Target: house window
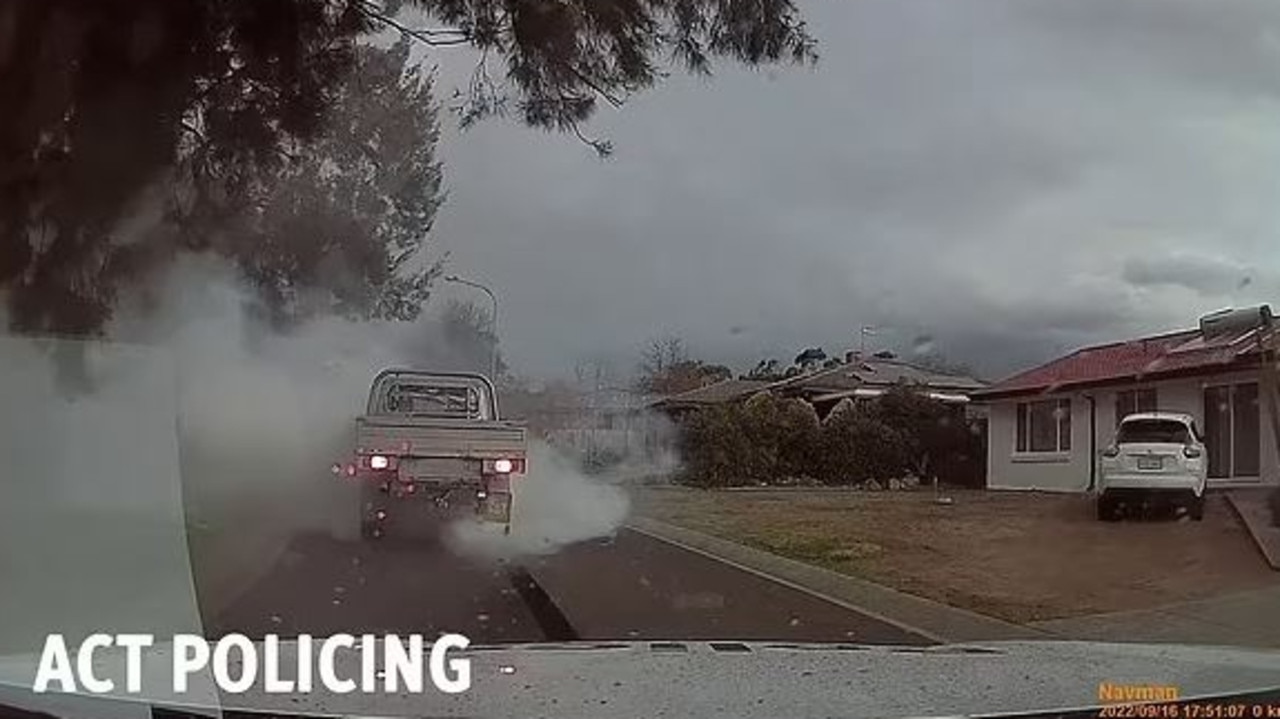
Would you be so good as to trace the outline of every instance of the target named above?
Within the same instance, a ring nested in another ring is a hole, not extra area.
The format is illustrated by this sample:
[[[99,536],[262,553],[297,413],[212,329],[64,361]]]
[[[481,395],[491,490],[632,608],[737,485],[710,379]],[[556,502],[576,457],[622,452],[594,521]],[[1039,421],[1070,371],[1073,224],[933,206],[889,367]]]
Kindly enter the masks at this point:
[[[1157,410],[1157,394],[1155,388],[1145,388],[1140,389],[1117,391],[1115,405],[1115,421],[1117,428],[1123,419],[1128,415],[1141,412],[1152,412]]]
[[[1060,399],[1021,403],[1017,403],[1016,441],[1015,446],[1017,452],[1064,452],[1071,450],[1071,403],[1069,399]]]

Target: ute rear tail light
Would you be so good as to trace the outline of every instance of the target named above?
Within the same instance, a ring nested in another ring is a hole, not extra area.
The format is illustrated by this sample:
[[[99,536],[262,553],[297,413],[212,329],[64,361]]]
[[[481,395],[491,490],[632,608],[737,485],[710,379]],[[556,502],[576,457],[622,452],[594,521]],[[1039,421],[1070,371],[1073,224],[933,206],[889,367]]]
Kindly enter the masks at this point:
[[[502,474],[523,474],[526,472],[527,462],[525,458],[502,458],[484,461],[484,470],[489,473]]]
[[[359,457],[360,468],[375,471],[391,471],[397,469],[398,465],[398,457],[392,454],[372,454]]]

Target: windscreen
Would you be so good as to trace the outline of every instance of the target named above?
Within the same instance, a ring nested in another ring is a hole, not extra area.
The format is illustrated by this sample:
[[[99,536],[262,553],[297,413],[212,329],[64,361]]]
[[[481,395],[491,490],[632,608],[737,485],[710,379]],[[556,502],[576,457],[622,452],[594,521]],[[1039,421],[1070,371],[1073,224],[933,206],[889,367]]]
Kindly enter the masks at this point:
[[[1280,0],[0,0],[0,685],[6,657],[37,652],[60,632],[90,669],[102,650],[79,651],[82,638],[98,634],[155,633],[157,648],[178,633],[282,639],[461,633],[476,644],[571,646],[513,661],[508,673],[475,674],[532,704],[472,704],[485,688],[440,711],[414,704],[410,716],[882,716],[969,713],[938,699],[943,693],[1042,698],[1037,681],[961,681],[926,654],[848,651],[830,672],[804,656],[773,677],[759,664],[794,655],[796,645],[949,645],[1035,640],[1247,646],[1277,649],[1280,667],[1280,575],[1269,563],[1273,506],[1280,507],[1279,401],[1260,357],[1280,336]],[[1073,648],[1061,681],[1089,679],[1077,700],[1098,703],[1101,686],[1171,680],[1151,652],[1152,669],[1101,674],[1113,648]],[[680,668],[671,683],[595,643],[633,644]],[[394,716],[361,666],[358,712],[326,706],[330,714]],[[595,658],[617,677],[595,686],[566,668],[566,655]],[[825,712],[814,696],[882,699],[895,708]],[[252,694],[223,691],[233,706],[253,708]],[[1204,679],[1244,681],[1232,665]],[[685,691],[705,693],[699,704],[672,703]],[[585,705],[565,685],[589,688]]]
[[[1175,420],[1139,419],[1124,422],[1119,430],[1118,443],[1162,443],[1185,444],[1190,442],[1191,438],[1190,430],[1186,424]]]

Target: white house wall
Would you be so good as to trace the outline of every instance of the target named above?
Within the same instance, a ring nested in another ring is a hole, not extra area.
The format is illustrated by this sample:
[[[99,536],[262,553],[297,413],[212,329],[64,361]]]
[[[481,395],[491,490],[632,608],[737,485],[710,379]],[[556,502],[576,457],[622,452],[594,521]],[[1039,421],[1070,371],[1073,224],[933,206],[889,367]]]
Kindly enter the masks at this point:
[[[1258,381],[1257,372],[1238,372],[1207,378],[1192,378],[1131,385],[1132,388],[1155,387],[1157,395],[1157,409],[1162,411],[1183,412],[1192,415],[1203,432],[1205,425],[1203,397],[1205,387]],[[1265,409],[1265,398],[1260,397],[1260,482],[1273,484],[1280,483],[1280,462],[1273,437],[1269,415]],[[1115,397],[1117,390],[1098,391],[1098,423],[1100,448],[1106,446],[1114,439],[1115,417]],[[1216,485],[1241,485],[1251,483],[1247,480],[1221,480],[1209,480]]]
[[[1190,413],[1203,430],[1204,424],[1203,391],[1206,386],[1258,381],[1255,372],[1239,372],[1207,378],[1182,379],[1127,385],[1113,389],[1102,389],[1065,394],[1039,395],[1021,401],[1066,398],[1072,399],[1072,450],[1068,453],[1045,455],[1017,454],[1014,450],[1016,431],[1016,400],[1001,401],[990,404],[988,431],[988,486],[997,489],[1031,489],[1053,491],[1086,491],[1090,485],[1090,464],[1096,460],[1096,452],[1091,453],[1089,438],[1090,406],[1087,396],[1092,395],[1096,404],[1096,440],[1092,448],[1099,452],[1114,440],[1116,392],[1130,389],[1154,387],[1157,393],[1157,410]],[[1280,465],[1267,411],[1264,404],[1260,408],[1260,482],[1272,484],[1280,484]],[[1241,485],[1241,480],[1214,480],[1215,485]]]
[[[1089,482],[1089,403],[1079,394],[1036,395],[1035,400],[1071,398],[1071,451],[1064,453],[1042,454],[1015,454],[1016,424],[1016,401],[1003,401],[991,405],[988,423],[988,486],[997,489],[1029,489],[1066,492],[1087,490]]]

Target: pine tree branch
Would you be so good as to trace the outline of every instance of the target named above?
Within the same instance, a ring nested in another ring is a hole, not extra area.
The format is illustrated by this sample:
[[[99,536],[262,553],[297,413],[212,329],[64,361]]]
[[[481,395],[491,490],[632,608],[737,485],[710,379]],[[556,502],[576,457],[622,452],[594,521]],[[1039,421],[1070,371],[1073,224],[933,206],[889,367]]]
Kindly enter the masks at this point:
[[[427,45],[435,47],[443,47],[461,45],[471,43],[471,38],[468,32],[458,29],[417,29],[411,28],[382,13],[379,8],[366,0],[357,0],[356,9],[368,17],[392,28]],[[438,37],[451,35],[455,37]]]

